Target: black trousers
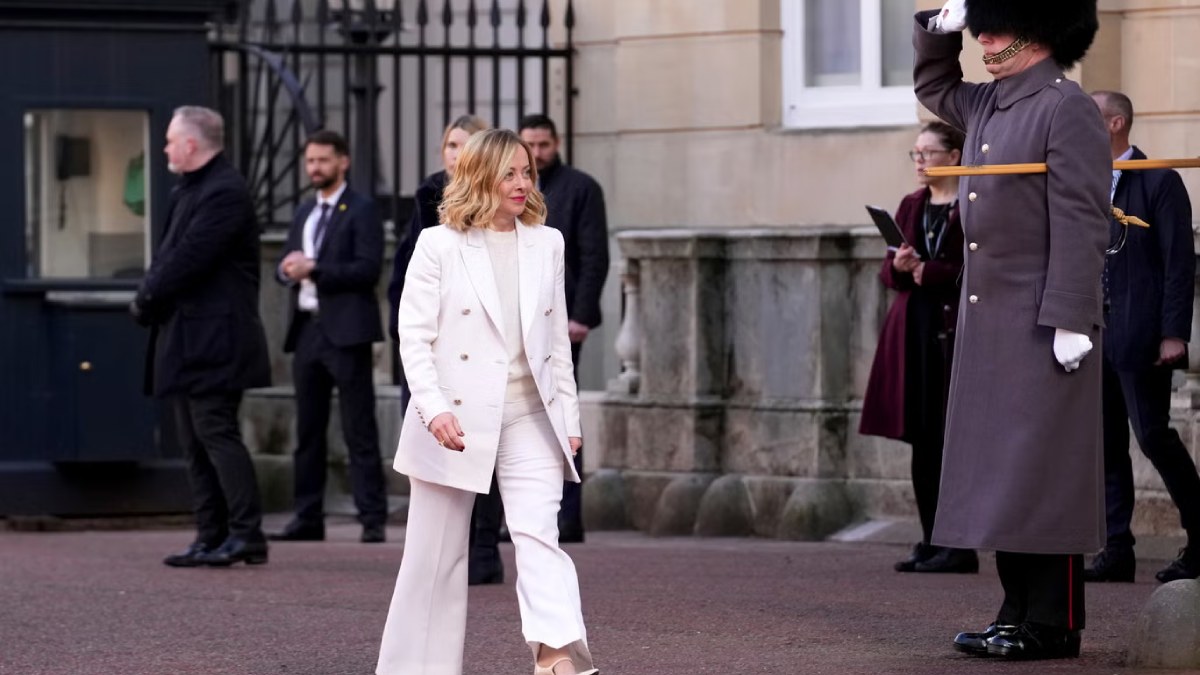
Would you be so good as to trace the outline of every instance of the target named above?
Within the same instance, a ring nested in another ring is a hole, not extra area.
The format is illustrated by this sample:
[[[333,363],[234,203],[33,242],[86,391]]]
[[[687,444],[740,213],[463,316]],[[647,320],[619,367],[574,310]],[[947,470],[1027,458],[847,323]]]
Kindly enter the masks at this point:
[[[1189,545],[1200,545],[1200,476],[1190,455],[1177,433],[1170,425],[1171,369],[1154,366],[1140,371],[1117,371],[1105,359],[1103,369],[1104,464],[1105,468],[1107,549],[1132,549],[1135,541],[1130,528],[1135,500],[1132,465],[1129,450],[1131,425],[1142,451],[1155,467],[1180,513],[1182,526],[1188,534]]]
[[[502,504],[498,490],[497,483],[494,478],[489,494],[477,494],[473,509],[471,535],[471,546],[494,547],[499,540],[499,529],[503,519]],[[560,531],[567,529],[575,529],[582,532],[582,484],[564,480],[563,494],[558,518]],[[572,355],[576,382],[578,382],[578,366],[581,343],[572,343]],[[575,467],[581,478],[583,474],[583,448],[581,447],[574,458]]]
[[[199,396],[182,396],[171,398],[167,403],[172,415],[179,444],[186,456],[198,534],[197,539],[215,547],[231,535],[254,541],[261,540],[261,500],[254,467],[248,451],[241,438],[238,415],[243,392],[232,392]]]
[[[373,358],[370,344],[337,347],[330,343],[319,326],[320,318],[315,316],[302,319],[293,361],[293,376],[296,394],[298,443],[294,463],[294,501],[297,520],[308,525],[323,522],[328,448],[327,435],[333,389],[337,388],[343,435],[348,451],[352,491],[360,522],[364,525],[383,525],[387,518],[386,492],[375,412],[375,395],[373,377]]]
[[[1033,554],[996,551],[997,569],[1004,592],[1004,599],[996,623],[1015,625],[1027,622],[1041,626],[1067,630],[1082,630],[1085,626],[1085,611],[1082,555],[1052,554]]]
[[[939,497],[943,450],[943,443],[941,439],[929,439],[924,442],[912,444],[911,467],[911,478],[923,537],[922,543],[930,544]]]

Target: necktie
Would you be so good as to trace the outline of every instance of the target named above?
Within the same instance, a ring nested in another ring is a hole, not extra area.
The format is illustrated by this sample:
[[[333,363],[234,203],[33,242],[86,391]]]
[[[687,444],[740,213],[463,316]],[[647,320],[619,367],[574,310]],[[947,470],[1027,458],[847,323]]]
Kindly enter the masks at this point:
[[[314,256],[319,254],[330,218],[331,206],[329,203],[320,203],[321,213],[315,226],[313,234],[313,244]]]

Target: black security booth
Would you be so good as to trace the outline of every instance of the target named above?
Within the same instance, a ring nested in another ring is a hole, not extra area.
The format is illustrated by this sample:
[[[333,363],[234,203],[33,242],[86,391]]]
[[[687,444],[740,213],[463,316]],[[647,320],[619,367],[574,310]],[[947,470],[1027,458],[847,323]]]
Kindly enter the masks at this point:
[[[159,239],[172,179],[161,146],[173,109],[184,104],[210,104],[212,61],[205,31],[221,0],[0,0],[0,227],[0,516],[27,514],[83,515],[188,511],[188,491],[180,454],[161,425],[157,403],[143,395],[143,362],[148,332],[133,323],[126,309]]]

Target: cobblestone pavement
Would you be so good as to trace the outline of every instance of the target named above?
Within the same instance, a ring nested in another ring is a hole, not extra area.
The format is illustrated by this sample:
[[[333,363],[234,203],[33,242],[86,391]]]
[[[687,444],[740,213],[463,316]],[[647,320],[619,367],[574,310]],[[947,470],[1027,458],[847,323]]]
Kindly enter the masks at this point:
[[[950,650],[949,640],[956,631],[988,624],[999,602],[999,587],[990,555],[978,576],[902,575],[891,572],[891,563],[906,552],[901,546],[863,543],[801,543],[751,539],[655,538],[626,532],[590,534],[587,543],[566,548],[578,564],[591,648],[604,675],[939,673],[1133,673],[1123,667],[1123,653],[1136,615],[1156,585],[1152,575],[1158,564],[1143,564],[1136,584],[1089,586],[1084,655],[1078,660],[1019,665],[971,658]],[[184,528],[123,531],[23,532],[0,529],[0,672],[4,675],[330,675],[371,673],[402,549],[403,527],[391,528],[387,545],[359,545],[357,526],[343,519],[330,525],[328,542],[273,545],[267,566],[224,569],[168,569],[160,557],[189,543],[191,533]],[[514,588],[511,544],[502,548],[509,574],[507,584],[472,589],[465,663],[466,674],[529,674],[529,653],[522,640]]]

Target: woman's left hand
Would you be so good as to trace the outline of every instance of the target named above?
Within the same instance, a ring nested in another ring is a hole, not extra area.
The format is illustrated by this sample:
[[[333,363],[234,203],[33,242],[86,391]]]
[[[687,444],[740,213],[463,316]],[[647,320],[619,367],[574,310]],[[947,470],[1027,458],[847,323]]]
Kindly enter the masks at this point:
[[[921,262],[913,269],[912,273],[913,279],[915,284],[919,285],[923,285],[923,274],[925,263]]]
[[[571,451],[573,456],[577,454],[582,445],[582,437],[569,437],[569,443]]]

